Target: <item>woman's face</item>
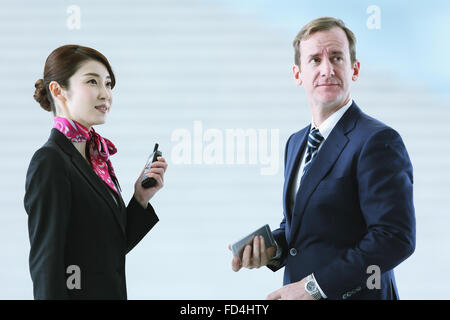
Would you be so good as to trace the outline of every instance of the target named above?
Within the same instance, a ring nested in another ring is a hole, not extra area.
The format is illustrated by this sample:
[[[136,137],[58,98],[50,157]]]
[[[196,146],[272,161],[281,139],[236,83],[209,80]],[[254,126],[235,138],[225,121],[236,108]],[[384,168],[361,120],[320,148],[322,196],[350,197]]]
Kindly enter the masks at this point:
[[[82,64],[75,74],[69,79],[69,90],[64,90],[65,102],[61,109],[61,114],[59,115],[76,121],[90,129],[92,126],[105,123],[107,114],[109,113],[112,103],[112,84],[109,73],[103,64],[94,60],[88,60]]]

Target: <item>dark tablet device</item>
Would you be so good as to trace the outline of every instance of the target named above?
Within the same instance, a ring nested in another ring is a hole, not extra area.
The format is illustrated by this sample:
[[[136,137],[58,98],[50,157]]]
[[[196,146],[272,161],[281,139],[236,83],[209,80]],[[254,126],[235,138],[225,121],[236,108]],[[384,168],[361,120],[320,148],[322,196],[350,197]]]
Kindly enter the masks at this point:
[[[239,256],[241,259],[245,246],[252,243],[254,237],[257,236],[263,236],[264,238],[266,248],[273,246],[275,243],[272,233],[268,224],[267,224],[253,232],[240,240],[231,245],[232,251],[234,256]]]

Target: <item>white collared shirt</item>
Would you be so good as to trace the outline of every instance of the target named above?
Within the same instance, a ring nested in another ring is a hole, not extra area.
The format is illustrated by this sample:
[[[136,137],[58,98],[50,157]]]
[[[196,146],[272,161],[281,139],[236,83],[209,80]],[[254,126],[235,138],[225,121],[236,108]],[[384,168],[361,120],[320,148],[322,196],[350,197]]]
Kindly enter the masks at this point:
[[[318,152],[319,152],[328,136],[345,113],[354,101],[350,98],[347,104],[342,107],[327,118],[318,128],[320,133],[324,139],[319,147]],[[295,184],[295,188],[292,188],[291,191],[292,198],[291,199],[291,205],[292,203],[291,209],[293,209],[293,206],[297,192],[299,188],[301,179],[303,174],[303,170],[305,166],[306,150],[306,146],[302,152],[302,157],[300,163],[300,167],[297,171],[295,179],[296,183]],[[313,118],[311,124],[311,130],[315,127]]]
[[[342,107],[326,119],[318,128],[319,131],[324,138],[324,139],[319,147],[318,152],[319,152],[328,136],[342,117],[352,104],[353,100],[350,98],[347,104]],[[295,178],[295,186],[291,190],[291,199],[289,200],[291,204],[291,210],[293,210],[296,196],[297,192],[299,188],[305,165],[306,151],[306,146],[303,151],[302,157],[300,163],[300,168],[298,168]],[[327,298],[327,297],[322,290],[316,280],[317,287],[323,298]],[[311,124],[311,130],[315,127],[313,118]]]

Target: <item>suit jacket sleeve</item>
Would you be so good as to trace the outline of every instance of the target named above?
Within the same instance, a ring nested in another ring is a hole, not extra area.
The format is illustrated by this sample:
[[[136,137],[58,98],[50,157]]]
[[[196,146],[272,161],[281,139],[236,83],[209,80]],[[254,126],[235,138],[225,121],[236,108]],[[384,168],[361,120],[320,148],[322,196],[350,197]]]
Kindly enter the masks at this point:
[[[35,153],[32,159],[27,173],[24,203],[25,209],[28,214],[28,223],[30,246],[29,262],[35,299],[68,299],[68,294],[66,284],[66,278],[64,262],[64,252],[66,231],[70,212],[71,200],[71,187],[63,158],[54,150],[50,148],[42,148]]]
[[[278,246],[281,250],[281,254],[280,258],[271,260],[267,265],[267,267],[271,270],[275,272],[285,266],[286,262],[285,262],[287,254],[287,244],[285,236],[285,224],[286,220],[284,217],[279,228],[273,231],[273,235],[276,242]]]
[[[127,239],[127,253],[133,249],[141,240],[153,227],[159,220],[153,208],[149,203],[145,210],[133,196],[129,203],[127,207],[127,225],[126,229]]]
[[[286,240],[285,230],[286,220],[286,211],[285,213],[282,222],[280,223],[280,227],[272,232],[275,240],[280,248],[282,253],[280,259],[270,261],[267,267],[271,270],[275,272],[285,266],[285,261],[287,256],[287,252],[288,246]],[[289,150],[289,146],[291,139],[294,135],[293,133],[289,138],[286,144],[285,150],[284,161],[284,167],[286,168],[287,157]],[[285,180],[288,178],[285,171]]]
[[[353,289],[359,286],[365,286],[368,278],[367,268],[371,265],[377,265],[383,273],[394,268],[414,252],[415,246],[415,221],[413,201],[413,183],[412,166],[405,147],[398,133],[389,128],[373,134],[366,142],[360,153],[357,165],[357,179],[360,207],[367,226],[367,233],[356,245],[348,249],[338,258],[324,268],[314,271],[314,276],[327,296],[332,299],[341,299],[342,293]]]

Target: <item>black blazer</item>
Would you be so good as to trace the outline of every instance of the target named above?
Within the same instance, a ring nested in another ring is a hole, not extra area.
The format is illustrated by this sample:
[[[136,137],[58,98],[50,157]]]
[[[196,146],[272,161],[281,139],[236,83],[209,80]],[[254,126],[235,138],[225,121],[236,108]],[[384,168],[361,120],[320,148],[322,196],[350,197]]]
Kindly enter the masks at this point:
[[[87,162],[69,140],[58,130],[52,128],[50,136],[45,145],[35,152],[29,166],[26,178],[26,189],[24,204],[28,217],[28,225],[31,248],[29,258],[30,270],[33,283],[35,299],[127,299],[125,275],[125,256],[147,233],[159,220],[150,203],[145,210],[133,196],[128,205],[99,178]],[[74,283],[75,272],[69,266],[79,266],[81,289],[74,288],[66,283]]]

